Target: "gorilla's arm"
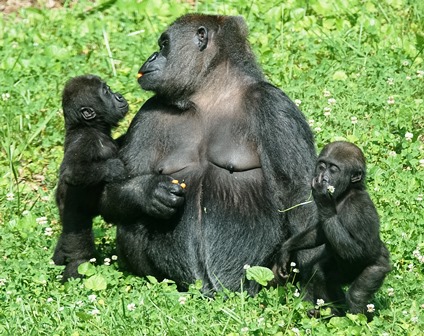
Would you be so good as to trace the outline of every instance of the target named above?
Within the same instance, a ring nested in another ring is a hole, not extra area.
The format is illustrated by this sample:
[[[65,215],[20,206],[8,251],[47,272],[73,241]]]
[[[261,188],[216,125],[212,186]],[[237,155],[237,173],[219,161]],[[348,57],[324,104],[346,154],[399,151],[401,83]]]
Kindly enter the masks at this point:
[[[327,242],[325,236],[320,224],[310,226],[305,230],[293,236],[285,242],[282,246],[280,251],[278,255],[278,259],[281,266],[282,273],[287,275],[288,271],[288,264],[291,259],[292,253],[300,250],[309,249],[319,246]]]
[[[351,261],[371,259],[380,253],[379,225],[378,215],[372,202],[368,195],[365,191],[351,190],[349,193],[336,203],[329,197],[327,193],[314,190],[314,198],[318,207],[319,219],[328,242],[337,255],[342,259]]]
[[[61,178],[68,184],[76,186],[81,185],[89,186],[98,184],[102,182],[110,182],[125,178],[125,167],[121,160],[117,158],[113,158],[103,161],[89,162],[91,161],[73,162],[70,160],[65,160],[61,166]]]
[[[266,180],[277,199],[276,205],[279,210],[288,209],[311,198],[310,185],[316,158],[313,135],[303,115],[292,101],[282,91],[270,84],[263,82],[254,86],[252,92],[247,93],[248,108],[258,133],[258,140],[261,153],[261,162]],[[288,217],[290,235],[297,234],[316,222],[315,204],[312,202],[308,204],[296,207],[284,213]]]
[[[142,175],[144,176],[136,176],[121,182],[107,184],[101,198],[100,213],[106,220],[114,223],[131,221],[136,219],[143,215],[147,215],[152,217],[166,219],[172,217],[184,202],[184,189],[178,184],[172,183],[173,178],[166,176]]]

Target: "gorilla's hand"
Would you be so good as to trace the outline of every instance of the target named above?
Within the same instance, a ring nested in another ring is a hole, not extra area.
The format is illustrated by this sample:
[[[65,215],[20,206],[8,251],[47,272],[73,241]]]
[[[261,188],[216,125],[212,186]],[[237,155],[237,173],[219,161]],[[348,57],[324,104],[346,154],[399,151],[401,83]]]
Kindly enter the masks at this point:
[[[152,185],[152,187],[148,194],[150,194],[149,201],[147,202],[145,211],[151,216],[166,219],[171,218],[184,203],[184,197],[185,191],[183,187],[179,184],[173,183],[174,179],[168,176],[166,181],[160,181],[156,184]]]
[[[273,268],[273,270],[276,280],[277,278],[278,283],[285,283],[288,279],[290,274],[290,270],[288,265],[291,257],[290,252],[286,249],[284,245],[283,245],[279,252],[278,252],[276,260],[276,264]]]
[[[63,274],[62,282],[66,282],[70,278],[77,278],[82,276],[78,272],[78,266],[83,263],[89,261],[91,258],[96,257],[96,253],[93,235],[90,228],[77,233],[70,232],[68,233],[62,233],[56,246],[52,259],[56,265],[66,265]]]
[[[113,158],[106,161],[106,173],[104,179],[107,182],[112,182],[122,180],[124,180],[126,176],[126,172],[125,167],[123,163],[120,159],[116,158]]]
[[[329,200],[331,196],[331,194],[329,191],[329,187],[331,191],[331,187],[326,179],[322,179],[318,176],[313,178],[311,183],[312,189],[312,191],[314,198],[321,198]]]
[[[329,218],[336,214],[336,205],[332,195],[334,191],[334,187],[330,185],[326,179],[321,179],[318,177],[314,177],[311,184],[312,188],[312,193],[315,202],[318,208],[319,219],[324,219]]]

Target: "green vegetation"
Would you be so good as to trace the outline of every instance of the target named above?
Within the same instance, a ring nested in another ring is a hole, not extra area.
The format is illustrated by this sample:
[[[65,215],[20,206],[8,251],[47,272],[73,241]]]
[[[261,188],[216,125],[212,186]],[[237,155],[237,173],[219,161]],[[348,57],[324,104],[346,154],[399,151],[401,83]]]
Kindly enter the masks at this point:
[[[293,0],[281,1],[255,0],[197,1],[194,8],[186,1],[84,0],[58,9],[22,9],[18,12],[0,16],[0,227],[0,335],[323,335],[421,335],[424,328],[424,111],[424,2],[411,0],[333,0]],[[244,293],[219,293],[214,300],[201,297],[198,282],[186,293],[178,293],[173,283],[138,278],[120,271],[114,257],[114,228],[97,219],[95,225],[96,243],[103,257],[112,259],[95,266],[88,263],[81,269],[87,279],[72,281],[63,286],[58,279],[62,268],[52,265],[51,258],[60,229],[54,195],[58,167],[61,161],[64,131],[60,105],[61,90],[69,77],[85,73],[97,73],[131,102],[131,113],[117,133],[123,133],[139,106],[152,94],[140,90],[135,79],[138,68],[155,49],[159,33],[177,17],[190,11],[244,16],[250,28],[250,42],[269,80],[281,88],[300,105],[316,134],[317,150],[329,141],[341,138],[353,141],[363,149],[368,161],[368,188],[381,216],[381,234],[391,253],[394,268],[373,301],[376,311],[375,320],[367,325],[364,315],[320,320],[306,318],[306,312],[312,305],[301,301],[301,294],[292,286],[261,291],[257,297],[251,298]]]

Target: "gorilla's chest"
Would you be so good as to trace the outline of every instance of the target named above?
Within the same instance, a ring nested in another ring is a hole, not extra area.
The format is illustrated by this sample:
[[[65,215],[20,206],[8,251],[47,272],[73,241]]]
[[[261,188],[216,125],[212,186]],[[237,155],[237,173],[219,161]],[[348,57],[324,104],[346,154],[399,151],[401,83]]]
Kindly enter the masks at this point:
[[[248,172],[261,167],[257,146],[252,136],[249,135],[248,126],[242,118],[228,117],[224,116],[215,118],[197,118],[189,119],[181,116],[172,121],[172,127],[165,127],[166,132],[158,138],[162,144],[158,146],[156,154],[155,171],[161,174],[175,175],[196,171],[201,173],[207,171],[209,166],[217,167],[219,174],[229,174],[241,172]]]

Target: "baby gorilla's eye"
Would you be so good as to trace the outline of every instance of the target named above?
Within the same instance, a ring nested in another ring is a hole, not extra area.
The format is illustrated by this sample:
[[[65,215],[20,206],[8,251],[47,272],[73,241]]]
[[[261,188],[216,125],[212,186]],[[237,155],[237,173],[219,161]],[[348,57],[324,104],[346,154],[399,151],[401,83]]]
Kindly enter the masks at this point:
[[[165,39],[166,40],[162,40],[159,46],[160,46],[160,50],[162,50],[169,45],[169,40]]]
[[[336,173],[340,171],[340,170],[337,166],[333,165],[330,167],[330,172],[332,173]]]

